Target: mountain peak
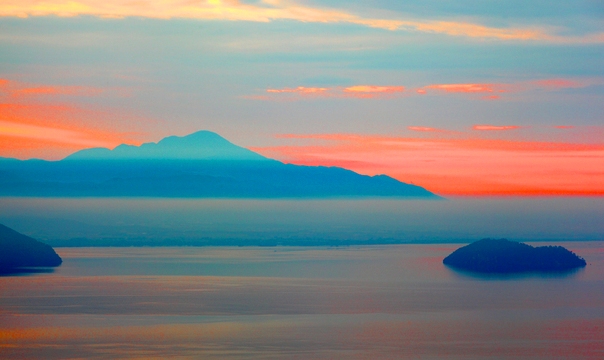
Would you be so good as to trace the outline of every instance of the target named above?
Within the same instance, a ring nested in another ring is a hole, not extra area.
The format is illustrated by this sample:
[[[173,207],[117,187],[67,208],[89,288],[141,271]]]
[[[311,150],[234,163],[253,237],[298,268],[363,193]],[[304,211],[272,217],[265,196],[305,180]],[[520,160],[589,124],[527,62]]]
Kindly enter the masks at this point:
[[[268,160],[264,157],[245,148],[235,145],[216,133],[207,130],[203,130],[184,136],[169,136],[156,143],[150,142],[138,146],[123,144],[118,146],[112,150],[105,148],[96,148],[81,150],[67,157],[66,160],[128,160],[132,159],[163,160],[175,159],[184,160],[243,160],[247,161]]]
[[[0,173],[4,174],[0,188],[0,196],[110,196],[256,198],[360,196],[374,196],[438,198],[422,187],[404,183],[384,175],[371,177],[338,167],[304,166],[289,164],[266,158],[249,150],[233,144],[219,135],[208,131],[201,131],[185,136],[169,136],[156,143],[146,143],[139,146],[121,145],[112,150],[104,148],[82,150],[61,161],[36,163],[28,162],[9,163],[4,161],[0,162]]]

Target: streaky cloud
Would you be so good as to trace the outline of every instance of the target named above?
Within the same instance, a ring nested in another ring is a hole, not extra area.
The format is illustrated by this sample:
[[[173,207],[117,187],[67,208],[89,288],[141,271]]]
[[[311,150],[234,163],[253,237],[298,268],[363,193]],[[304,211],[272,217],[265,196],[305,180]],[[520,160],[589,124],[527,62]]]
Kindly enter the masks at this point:
[[[401,93],[405,91],[405,86],[387,86],[365,85],[357,85],[355,86],[347,87],[343,89],[344,93],[357,97],[369,98],[398,93]]]
[[[604,42],[604,33],[593,33],[577,36],[568,36],[552,34],[545,28],[535,26],[522,28],[510,27],[493,27],[465,21],[405,20],[393,18],[368,18],[340,9],[307,6],[294,1],[268,0],[253,3],[234,0],[214,0],[191,2],[179,0],[132,2],[113,0],[101,2],[93,0],[75,0],[71,1],[57,0],[7,0],[0,3],[0,15],[5,17],[54,16],[69,17],[87,15],[110,18],[138,17],[160,19],[171,19],[176,18],[206,20],[264,22],[279,20],[287,20],[312,23],[347,23],[393,31],[400,31],[482,39],[490,39],[506,41],[530,41],[552,43],[587,44]]]
[[[495,91],[501,92],[505,92],[501,85],[489,84],[473,84],[439,84],[431,85],[424,87],[424,90],[441,90],[448,93],[491,93]]]
[[[314,87],[308,87],[298,86],[300,87],[293,88],[271,89],[267,89],[266,92],[275,94],[288,93],[294,93],[306,95],[316,95],[325,94],[330,88]]]
[[[505,83],[452,83],[432,84],[417,88],[412,92],[408,92],[406,86],[400,85],[356,85],[345,87],[309,87],[303,86],[278,88],[269,88],[265,90],[269,96],[255,95],[245,96],[244,98],[255,100],[275,100],[284,98],[276,98],[271,96],[287,96],[289,100],[321,98],[353,98],[366,99],[385,98],[392,99],[397,97],[415,94],[424,95],[429,93],[436,94],[451,94],[482,95],[478,99],[489,100],[501,99],[501,95],[541,90],[548,91],[582,88],[592,85],[604,83],[602,79],[597,78],[587,79],[574,79],[555,78]]]
[[[420,132],[446,132],[446,130],[431,127],[419,126],[408,126],[407,128],[410,130]]]
[[[511,125],[502,126],[492,125],[475,125],[471,128],[473,128],[473,130],[481,130],[492,131],[509,130],[513,130],[521,128],[519,127],[521,126]]]
[[[362,99],[383,98],[391,98],[405,91],[405,87],[399,85],[395,86],[373,85],[355,85],[347,87],[309,87],[299,86],[294,88],[288,87],[277,89],[272,88],[266,89],[266,93],[274,95],[286,95],[302,98],[358,98]],[[248,99],[265,100],[269,100],[272,98],[265,96],[247,96]]]

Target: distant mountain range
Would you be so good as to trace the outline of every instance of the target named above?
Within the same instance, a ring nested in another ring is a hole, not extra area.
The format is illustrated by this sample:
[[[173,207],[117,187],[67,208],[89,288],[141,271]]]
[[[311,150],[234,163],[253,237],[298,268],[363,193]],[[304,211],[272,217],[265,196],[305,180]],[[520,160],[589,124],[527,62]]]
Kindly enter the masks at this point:
[[[59,161],[27,160],[0,158],[0,196],[11,196],[76,197],[80,196],[109,197],[131,196],[138,197],[199,197],[257,198],[345,197],[368,196],[395,197],[439,198],[422,187],[404,183],[385,175],[366,176],[339,167],[303,166],[282,163],[233,144],[217,134],[209,131],[200,131],[183,137],[171,136],[156,143],[146,143],[140,146],[120,145],[114,149],[96,148],[79,151]]]

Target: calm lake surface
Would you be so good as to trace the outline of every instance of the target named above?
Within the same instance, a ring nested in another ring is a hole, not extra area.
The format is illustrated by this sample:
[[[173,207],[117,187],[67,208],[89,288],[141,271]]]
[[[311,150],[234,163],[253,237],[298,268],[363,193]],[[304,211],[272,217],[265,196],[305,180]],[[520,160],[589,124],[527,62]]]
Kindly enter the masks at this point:
[[[506,358],[549,359],[604,359],[604,242],[570,242],[561,244],[585,258],[589,264],[584,270],[563,276],[473,277],[452,271],[442,265],[442,258],[461,245],[452,244],[326,247],[78,248],[57,248],[65,263],[54,272],[0,278],[0,358],[143,358],[290,359],[396,359],[502,359]]]

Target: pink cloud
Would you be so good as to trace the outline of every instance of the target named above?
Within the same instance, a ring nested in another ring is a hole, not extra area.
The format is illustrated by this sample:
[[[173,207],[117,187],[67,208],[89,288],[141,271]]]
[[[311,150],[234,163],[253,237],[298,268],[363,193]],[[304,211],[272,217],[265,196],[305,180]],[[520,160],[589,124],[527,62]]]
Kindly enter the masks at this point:
[[[365,85],[358,85],[345,88],[343,90],[344,93],[347,93],[354,97],[366,98],[370,98],[381,97],[404,92],[406,87],[402,86],[387,86]]]
[[[575,127],[573,126],[554,126],[554,128],[559,129],[571,129]]]
[[[466,95],[485,100],[499,100],[503,94],[523,93],[538,90],[546,90],[553,91],[562,89],[586,87],[592,84],[600,84],[604,83],[602,79],[577,80],[573,79],[543,79],[510,83],[466,83],[432,84],[415,89],[415,93],[422,95],[429,93],[440,94],[457,94]],[[309,98],[315,97],[330,98],[360,98],[364,99],[381,98],[393,98],[406,92],[406,87],[402,85],[355,85],[347,87],[306,87],[302,86],[278,89],[269,88],[265,92],[274,96],[279,94]],[[245,96],[249,99],[270,100],[270,97],[253,96]]]
[[[445,130],[435,128],[431,127],[415,126],[408,126],[408,129],[413,131],[424,132],[445,132]]]
[[[294,93],[306,95],[312,94],[313,95],[318,94],[322,94],[326,93],[329,89],[328,88],[312,87],[304,87],[300,86],[295,88],[271,89],[267,89],[266,92],[269,93]]]
[[[472,129],[477,130],[493,131],[508,130],[512,130],[520,128],[520,126],[511,125],[505,126],[485,125],[476,125],[472,127]]]
[[[478,94],[486,94],[480,99],[489,100],[495,100],[500,99],[502,93],[518,93],[536,90],[558,90],[572,88],[579,88],[588,86],[592,84],[599,84],[604,83],[601,79],[583,79],[581,80],[556,78],[558,79],[547,79],[517,82],[515,83],[465,83],[443,84],[434,84],[422,87],[416,91],[422,95],[430,91],[439,91],[443,93]]]
[[[539,88],[554,89],[575,88],[579,88],[588,85],[584,82],[567,79],[546,79],[544,80],[531,81],[529,85],[534,85],[532,86]]]
[[[102,92],[102,89],[86,87],[76,86],[38,86],[40,87],[26,88],[16,90],[12,92],[12,96],[24,96],[47,95],[69,95],[90,96],[95,95]]]
[[[31,84],[4,79],[0,79],[0,85],[3,89],[3,92],[12,97],[62,95],[89,96],[93,96],[102,93],[104,89],[92,87],[78,86],[53,86],[45,85],[41,86],[37,85],[31,86]]]
[[[276,94],[295,95],[305,97],[341,98],[360,98],[364,99],[379,98],[386,98],[405,91],[405,86],[389,86],[367,85],[354,85],[356,86],[344,87],[331,87],[327,88],[323,87],[305,87],[301,86],[293,88],[272,89],[271,87],[265,91],[270,94]]]
[[[504,92],[505,90],[501,89],[502,84],[477,84],[469,83],[467,84],[437,84],[426,86],[425,85],[424,89],[433,90],[440,90],[449,93],[491,93],[497,90],[499,92]]]

